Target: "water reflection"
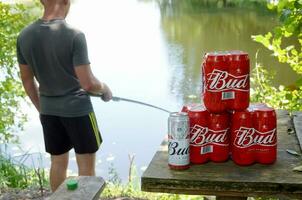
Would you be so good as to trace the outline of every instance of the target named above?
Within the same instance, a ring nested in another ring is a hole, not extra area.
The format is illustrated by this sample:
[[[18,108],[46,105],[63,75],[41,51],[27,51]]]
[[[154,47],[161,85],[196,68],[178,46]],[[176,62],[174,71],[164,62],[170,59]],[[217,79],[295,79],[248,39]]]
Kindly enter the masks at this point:
[[[179,98],[186,102],[191,101],[188,96],[192,94],[197,95],[200,93],[200,65],[202,61],[202,55],[206,52],[216,50],[227,50],[238,49],[243,50],[249,53],[251,60],[251,67],[255,67],[255,53],[260,50],[258,61],[262,63],[269,68],[279,72],[276,77],[275,84],[291,84],[297,77],[289,68],[277,62],[275,58],[271,57],[269,52],[259,44],[252,41],[251,35],[263,34],[271,30],[278,23],[275,15],[267,11],[265,7],[261,7],[252,9],[248,8],[240,8],[232,7],[220,8],[222,1],[218,4],[210,1],[198,1],[192,0],[184,1],[174,0],[166,1],[157,1],[161,14],[161,27],[167,43],[167,48],[170,64],[173,74],[170,85],[172,92]]]

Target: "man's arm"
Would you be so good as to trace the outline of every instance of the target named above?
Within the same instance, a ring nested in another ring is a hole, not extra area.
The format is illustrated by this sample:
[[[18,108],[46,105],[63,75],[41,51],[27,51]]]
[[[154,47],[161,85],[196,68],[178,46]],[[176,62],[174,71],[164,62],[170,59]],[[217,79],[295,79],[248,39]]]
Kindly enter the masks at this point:
[[[33,73],[31,69],[28,65],[20,64],[19,65],[20,71],[22,83],[26,93],[29,97],[32,102],[38,111],[39,112],[40,112],[40,108],[39,99],[38,90],[34,77]]]
[[[93,74],[91,70],[91,68],[89,64],[85,65],[80,65],[75,67],[75,72],[79,80],[81,87],[88,92],[91,93],[97,94],[102,93],[102,99],[105,101],[109,101],[112,99],[112,95],[111,91],[108,86],[104,83],[99,81]]]

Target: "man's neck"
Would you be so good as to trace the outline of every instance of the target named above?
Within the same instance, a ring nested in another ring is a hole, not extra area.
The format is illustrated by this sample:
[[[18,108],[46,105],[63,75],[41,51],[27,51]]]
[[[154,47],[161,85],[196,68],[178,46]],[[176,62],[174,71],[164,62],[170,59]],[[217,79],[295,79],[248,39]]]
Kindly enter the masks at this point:
[[[42,20],[49,21],[55,19],[65,19],[66,15],[65,17],[65,11],[62,9],[58,9],[52,8],[54,9],[46,9],[44,12],[44,16],[43,14]]]

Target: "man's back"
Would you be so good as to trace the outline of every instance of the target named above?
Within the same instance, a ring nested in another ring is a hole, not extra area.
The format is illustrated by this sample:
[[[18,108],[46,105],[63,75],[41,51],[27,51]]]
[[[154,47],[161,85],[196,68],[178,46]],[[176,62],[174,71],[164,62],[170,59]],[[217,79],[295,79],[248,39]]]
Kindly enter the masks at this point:
[[[92,109],[88,95],[80,89],[80,84],[75,74],[74,67],[85,64],[90,64],[87,53],[87,47],[85,37],[82,32],[71,27],[62,19],[56,19],[46,22],[40,19],[35,22],[24,29],[19,36],[17,47],[19,63],[28,65],[31,67],[33,72],[39,83],[39,88],[42,114],[49,114],[63,116],[77,116],[89,113]]]

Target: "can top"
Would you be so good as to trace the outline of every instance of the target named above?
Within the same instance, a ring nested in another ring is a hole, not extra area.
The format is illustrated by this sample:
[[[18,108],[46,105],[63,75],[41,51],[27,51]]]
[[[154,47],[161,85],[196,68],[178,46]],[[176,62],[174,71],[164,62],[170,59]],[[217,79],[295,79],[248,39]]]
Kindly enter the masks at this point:
[[[248,60],[248,53],[245,52],[240,50],[233,50],[229,51],[219,51],[209,52],[204,55],[204,57],[205,59],[217,62],[221,61],[225,61],[229,59],[238,61],[241,60]]]
[[[171,112],[169,117],[172,118],[182,120],[186,119],[185,120],[189,119],[188,118],[188,114],[185,112]]]
[[[273,108],[268,106],[267,104],[263,103],[254,103],[250,105],[248,109],[250,111],[263,111],[267,112],[270,111],[274,111],[274,110]]]
[[[236,61],[243,60],[249,60],[248,53],[238,50],[234,50],[229,52],[231,55],[231,59]]]
[[[207,111],[205,106],[202,104],[198,104],[194,106],[189,109],[189,112],[202,112]]]
[[[222,51],[216,51],[214,52],[210,52],[206,53],[204,57],[205,59],[205,60],[217,62],[224,61],[226,61],[226,53]]]
[[[267,105],[264,103],[253,103],[249,105],[248,110],[251,111],[263,108],[267,108]]]

